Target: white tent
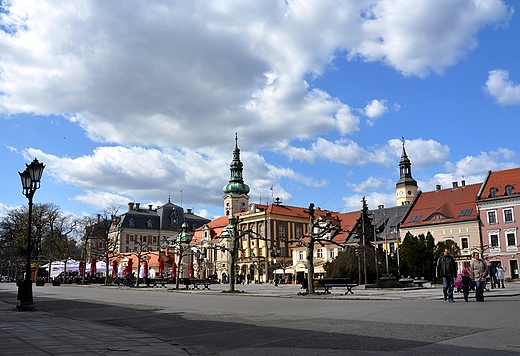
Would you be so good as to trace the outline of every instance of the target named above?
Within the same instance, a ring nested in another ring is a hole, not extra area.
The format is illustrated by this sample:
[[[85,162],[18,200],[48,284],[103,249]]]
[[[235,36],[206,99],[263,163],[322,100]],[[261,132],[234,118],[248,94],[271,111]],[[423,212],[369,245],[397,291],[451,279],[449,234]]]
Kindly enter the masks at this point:
[[[96,272],[104,274],[106,271],[106,263],[102,261],[97,261],[96,264]],[[90,273],[91,269],[91,264],[87,262],[85,272],[88,273]],[[109,272],[111,272],[112,268],[112,266],[109,266]]]
[[[65,262],[63,261],[55,261],[41,267],[46,268],[52,278],[58,275],[63,272],[64,272],[65,268]],[[74,260],[67,260],[66,266],[67,272],[78,272],[79,270],[79,262]]]

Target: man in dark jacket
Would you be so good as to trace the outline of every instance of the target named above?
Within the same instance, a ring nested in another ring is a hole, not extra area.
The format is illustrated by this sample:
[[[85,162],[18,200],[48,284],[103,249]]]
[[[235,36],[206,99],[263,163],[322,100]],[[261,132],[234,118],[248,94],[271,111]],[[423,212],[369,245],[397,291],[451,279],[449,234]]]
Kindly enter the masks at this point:
[[[436,267],[437,274],[437,278],[442,277],[443,283],[443,289],[444,301],[448,300],[448,301],[452,303],[454,302],[453,297],[454,279],[457,275],[457,265],[454,259],[450,254],[449,248],[444,250],[444,255],[439,258],[437,262],[437,269]]]

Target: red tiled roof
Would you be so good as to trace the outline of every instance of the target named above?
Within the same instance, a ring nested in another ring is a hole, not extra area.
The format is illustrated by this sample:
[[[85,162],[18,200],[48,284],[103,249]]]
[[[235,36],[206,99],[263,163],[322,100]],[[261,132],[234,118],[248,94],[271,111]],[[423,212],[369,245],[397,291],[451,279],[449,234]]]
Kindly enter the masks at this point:
[[[211,232],[212,238],[216,237],[221,235],[223,229],[228,225],[229,221],[229,220],[228,216],[221,216],[216,219],[211,221],[203,226],[195,230],[194,235],[191,242],[193,244],[200,242],[202,238],[202,230],[204,226],[208,226]]]
[[[351,212],[339,214],[339,218],[341,221],[341,226],[342,230],[351,231],[354,226],[355,225],[357,220],[360,216],[361,212],[359,211],[353,211],[355,212]]]
[[[448,223],[472,220],[477,219],[476,198],[482,183],[475,184],[429,192],[421,192],[406,216],[405,217],[401,226],[403,228],[409,228],[419,226]]]
[[[267,213],[270,214],[274,214],[287,216],[307,218],[309,217],[308,208],[290,206],[286,205],[282,205],[272,204],[267,208]]]
[[[487,199],[492,197],[490,193],[492,188],[496,188],[497,190],[495,198],[500,198],[506,196],[506,186],[511,185],[513,189],[512,195],[516,195],[520,194],[520,168],[511,169],[493,172],[490,171],[487,178],[482,187],[481,191],[479,195],[479,199]]]
[[[203,226],[198,228],[194,231],[194,235],[190,244],[194,244],[200,242],[202,238],[202,230],[204,226],[208,226],[210,230],[211,236],[212,239],[220,237],[221,234],[224,228],[229,224],[229,220],[228,216],[221,216],[216,219],[211,221]],[[247,213],[241,212],[233,215],[237,218]]]

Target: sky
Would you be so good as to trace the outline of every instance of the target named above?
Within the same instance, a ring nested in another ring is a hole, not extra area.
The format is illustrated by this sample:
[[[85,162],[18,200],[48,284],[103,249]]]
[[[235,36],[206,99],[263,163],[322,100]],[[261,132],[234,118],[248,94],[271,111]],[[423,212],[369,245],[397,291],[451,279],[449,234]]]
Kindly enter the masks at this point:
[[[53,203],[72,215],[90,215],[114,206],[124,211],[129,201],[156,206],[170,201],[211,219],[223,215],[223,188],[228,182],[236,132],[244,168],[244,180],[250,187],[250,203],[270,203],[279,196],[283,204],[306,207],[312,202],[323,209],[344,212],[359,210],[364,196],[370,208],[396,205],[395,192],[403,141],[412,166],[412,174],[421,191],[433,191],[438,183],[445,189],[464,179],[467,184],[482,182],[488,172],[520,166],[520,20],[512,0],[370,0],[334,1],[313,0],[139,1],[58,1],[0,0],[0,148],[1,156],[0,215],[27,204],[18,175],[35,157],[46,165],[34,203]]]

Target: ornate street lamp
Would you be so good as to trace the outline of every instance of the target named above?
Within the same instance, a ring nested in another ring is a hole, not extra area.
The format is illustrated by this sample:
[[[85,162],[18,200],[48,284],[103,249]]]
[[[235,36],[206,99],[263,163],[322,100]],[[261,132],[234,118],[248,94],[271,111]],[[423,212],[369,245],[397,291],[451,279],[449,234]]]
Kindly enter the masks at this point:
[[[27,257],[25,279],[19,286],[18,293],[18,298],[20,301],[19,310],[26,311],[35,310],[34,306],[32,289],[31,270],[32,235],[32,215],[33,197],[36,190],[40,188],[40,182],[45,165],[41,163],[35,158],[31,164],[26,164],[26,169],[21,173],[19,172],[22,184],[23,190],[22,194],[29,200],[28,223],[27,248]]]

